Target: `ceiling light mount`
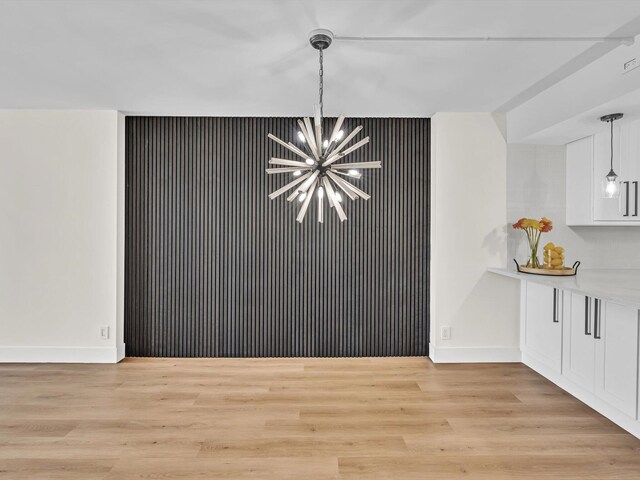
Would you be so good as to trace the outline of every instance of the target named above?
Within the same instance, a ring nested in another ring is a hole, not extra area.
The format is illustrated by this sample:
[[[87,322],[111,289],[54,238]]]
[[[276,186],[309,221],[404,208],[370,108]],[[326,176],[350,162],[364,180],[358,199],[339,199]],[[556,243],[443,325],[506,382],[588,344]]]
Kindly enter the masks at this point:
[[[309,42],[315,49],[319,50],[323,50],[328,48],[331,44],[334,38],[334,34],[330,30],[324,29],[317,29],[310,32],[309,37]]]
[[[622,113],[613,113],[615,114],[610,114],[600,117],[601,122],[610,122],[618,120],[624,117]]]

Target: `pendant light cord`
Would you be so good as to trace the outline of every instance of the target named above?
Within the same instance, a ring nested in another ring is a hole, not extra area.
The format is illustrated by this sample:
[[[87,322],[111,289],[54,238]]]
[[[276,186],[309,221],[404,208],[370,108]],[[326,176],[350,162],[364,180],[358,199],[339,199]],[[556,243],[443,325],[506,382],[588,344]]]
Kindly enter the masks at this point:
[[[610,161],[611,171],[613,171],[613,161],[614,151],[613,132],[613,120],[611,120],[610,123],[610,127],[611,135],[610,133],[611,151],[611,157]]]
[[[320,115],[322,119],[324,117],[323,112],[323,49],[319,48],[319,101]]]

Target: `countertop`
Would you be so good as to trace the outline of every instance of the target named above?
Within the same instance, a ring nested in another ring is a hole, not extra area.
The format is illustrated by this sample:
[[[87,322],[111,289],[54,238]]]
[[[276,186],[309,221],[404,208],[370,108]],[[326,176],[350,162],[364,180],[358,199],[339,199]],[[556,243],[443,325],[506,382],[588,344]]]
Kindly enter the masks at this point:
[[[521,280],[525,280],[557,288],[562,289],[640,309],[640,269],[583,269],[579,268],[576,276],[556,277],[519,273],[515,269],[499,268],[489,268],[488,270],[493,273]]]

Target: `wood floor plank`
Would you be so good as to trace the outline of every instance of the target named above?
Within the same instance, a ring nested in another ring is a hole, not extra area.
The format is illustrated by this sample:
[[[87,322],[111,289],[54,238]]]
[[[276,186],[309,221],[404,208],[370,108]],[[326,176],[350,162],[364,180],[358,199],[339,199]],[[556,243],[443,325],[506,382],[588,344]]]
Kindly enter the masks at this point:
[[[267,480],[337,480],[339,477],[337,459],[333,457],[326,458],[316,457],[243,457],[222,459],[215,457],[201,457],[183,462],[177,462],[173,459],[149,459],[143,458],[119,461],[104,479],[109,480],[129,480],[216,479],[230,479],[245,478]]]

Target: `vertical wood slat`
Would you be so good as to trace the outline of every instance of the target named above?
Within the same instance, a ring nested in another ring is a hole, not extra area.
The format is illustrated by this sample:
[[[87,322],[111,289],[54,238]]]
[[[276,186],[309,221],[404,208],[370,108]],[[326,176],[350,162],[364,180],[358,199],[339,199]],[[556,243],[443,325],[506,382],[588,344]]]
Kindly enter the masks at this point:
[[[317,208],[310,208],[302,226],[294,221],[300,204],[283,199],[269,200],[266,195],[285,183],[285,176],[265,174],[269,156],[290,157],[288,150],[267,140],[269,131],[286,140],[296,140],[296,118],[160,117],[126,117],[126,157],[125,340],[129,356],[206,357],[377,356],[428,355],[429,163],[430,119],[402,118],[366,118],[345,120],[346,131],[362,124],[371,144],[349,155],[353,161],[383,161],[383,170],[364,170],[362,179],[353,182],[372,195],[370,201],[344,199],[348,220],[342,224],[326,203],[324,224],[317,223]],[[334,120],[329,118],[325,131]]]

